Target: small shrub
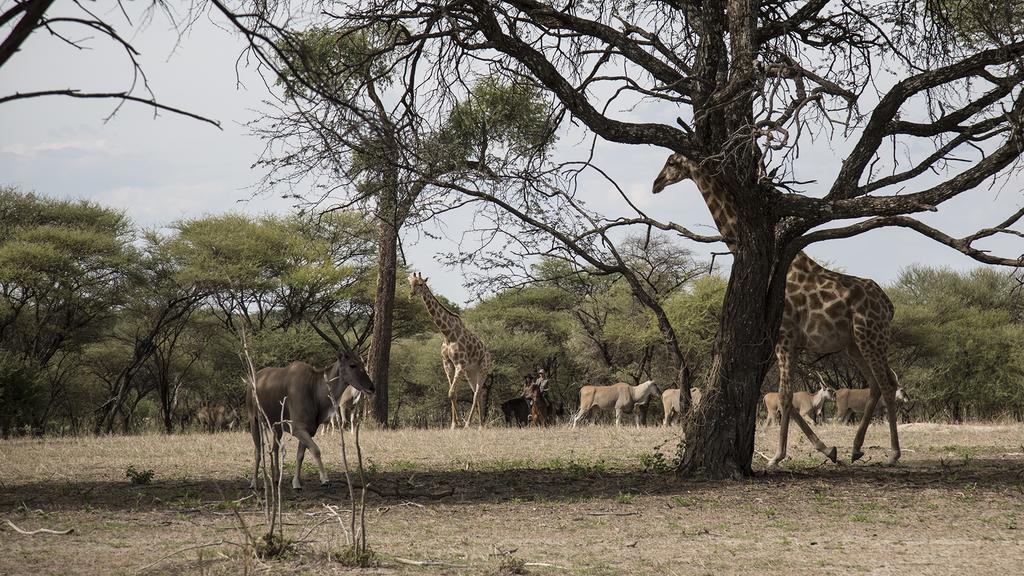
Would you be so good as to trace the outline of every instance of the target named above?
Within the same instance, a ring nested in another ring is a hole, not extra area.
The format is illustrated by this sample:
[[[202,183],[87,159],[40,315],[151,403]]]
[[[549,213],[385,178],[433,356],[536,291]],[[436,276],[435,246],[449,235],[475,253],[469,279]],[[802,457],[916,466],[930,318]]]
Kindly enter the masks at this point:
[[[257,557],[261,559],[279,559],[291,556],[295,549],[295,542],[276,533],[266,533],[262,537],[257,539],[254,544],[254,551]]]
[[[126,478],[130,480],[132,484],[139,485],[145,485],[150,484],[155,474],[152,469],[138,470],[132,465],[129,465],[126,469],[124,474]]]
[[[619,492],[615,497],[615,502],[622,504],[628,504],[632,502],[634,498],[633,494],[626,492]]]
[[[328,559],[349,568],[367,568],[379,566],[380,560],[378,556],[373,550],[368,548],[361,550],[355,546],[348,546],[340,551],[332,551],[328,553]]]
[[[693,506],[696,502],[694,499],[680,496],[673,496],[671,499],[673,503],[680,507],[688,507]]]
[[[668,460],[663,453],[657,451],[647,453],[641,453],[639,456],[640,463],[644,472],[663,474],[672,472],[674,467],[673,463]]]
[[[199,495],[191,493],[189,490],[186,490],[170,503],[171,505],[177,508],[186,509],[194,509],[202,506],[202,501]]]
[[[565,469],[567,479],[573,481],[588,479],[604,476],[609,469],[604,459],[589,463],[573,460],[564,461],[560,460],[557,462]]]
[[[527,571],[525,561],[514,556],[509,555],[502,558],[494,574],[497,576],[501,576],[524,575],[530,573]]]

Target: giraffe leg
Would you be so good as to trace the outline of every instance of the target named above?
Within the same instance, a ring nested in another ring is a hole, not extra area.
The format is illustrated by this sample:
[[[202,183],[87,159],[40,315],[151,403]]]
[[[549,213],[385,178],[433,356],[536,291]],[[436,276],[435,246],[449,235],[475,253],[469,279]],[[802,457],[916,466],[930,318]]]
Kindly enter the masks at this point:
[[[817,450],[828,457],[833,463],[837,462],[837,451],[834,446],[829,448],[819,439],[810,426],[792,404],[792,392],[790,388],[790,362],[792,355],[795,351],[788,345],[789,339],[780,336],[780,342],[777,348],[777,354],[780,378],[779,391],[780,427],[778,452],[768,463],[769,468],[775,468],[786,456],[788,437],[789,421],[792,417],[804,434]]]
[[[775,455],[768,463],[768,468],[775,468],[780,462],[786,458],[786,454],[788,438],[788,433],[790,414],[791,394],[788,392],[784,394],[780,390],[779,397],[779,401],[781,414],[779,420],[780,426],[777,451]]]
[[[779,341],[775,348],[779,371],[779,385],[778,400],[780,412],[780,427],[777,452],[768,463],[768,468],[774,468],[786,457],[791,400],[792,394],[789,388],[791,350],[787,349],[785,342],[789,339],[780,333]],[[769,412],[769,419],[773,415]]]
[[[454,373],[452,375],[452,379],[451,386],[448,387],[448,399],[452,404],[452,430],[463,420],[459,416],[459,378],[462,374],[462,364],[456,364]]]
[[[479,412],[479,422],[480,428],[483,428],[482,402],[479,398],[480,387],[478,374],[467,370],[464,373],[471,390],[473,391],[473,399],[464,425],[465,429],[470,427],[475,412]]]
[[[874,414],[879,397],[884,393],[887,407],[890,432],[891,451],[887,460],[887,465],[894,465],[901,456],[897,427],[897,408],[895,404],[896,378],[887,361],[887,354],[889,339],[888,322],[880,322],[878,318],[854,319],[854,341],[861,360],[857,367],[873,382],[871,396],[855,440],[855,457],[859,454],[867,426]]]
[[[862,448],[867,429],[872,419],[879,399],[881,395],[881,390],[869,363],[859,350],[855,353],[850,355],[855,364],[862,375],[868,383],[870,388],[870,395],[856,433],[852,449],[851,462],[855,462],[864,456]]]
[[[477,406],[480,426],[483,429],[486,425],[484,410],[484,399],[482,396]],[[477,391],[483,393],[489,393],[485,388],[487,380],[487,374],[482,374],[478,376],[478,380]]]
[[[894,386],[887,386],[884,392],[890,432],[891,449],[886,464],[892,466],[897,463],[901,455],[901,451],[898,436],[897,425],[898,411],[898,407],[896,403],[896,391]]]
[[[458,368],[443,349],[442,354],[443,367],[450,386],[448,394],[451,406],[451,428],[455,429],[458,416],[456,397],[456,378],[458,374]]]
[[[818,438],[808,422],[805,419],[796,409],[791,407],[791,413],[797,424],[806,436],[819,452],[827,456],[833,463],[837,463],[837,451],[836,447],[828,447]]]
[[[851,462],[855,462],[863,457],[864,453],[861,451],[868,426],[873,418],[874,412],[878,401],[881,395],[881,391],[872,378],[871,393],[865,411],[858,426],[853,445],[851,457]]]

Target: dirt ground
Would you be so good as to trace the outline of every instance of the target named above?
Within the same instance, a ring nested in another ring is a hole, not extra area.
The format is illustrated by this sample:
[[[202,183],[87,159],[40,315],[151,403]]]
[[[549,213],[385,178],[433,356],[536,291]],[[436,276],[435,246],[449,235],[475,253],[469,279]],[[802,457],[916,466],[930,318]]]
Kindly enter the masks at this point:
[[[1024,563],[1024,425],[947,425],[918,423],[900,426],[904,455],[898,467],[882,467],[888,440],[884,426],[872,426],[866,443],[867,461],[854,464],[826,464],[793,427],[790,454],[782,469],[744,481],[686,482],[660,470],[674,455],[679,429],[605,427],[530,429],[363,431],[363,445],[372,492],[367,496],[367,539],[381,560],[378,568],[352,569],[328,556],[343,547],[343,531],[324,504],[347,508],[337,435],[321,439],[331,473],[331,486],[320,487],[308,456],[302,493],[284,488],[286,534],[302,541],[295,553],[282,560],[255,562],[243,550],[239,518],[257,532],[263,517],[248,485],[253,450],[247,434],[25,439],[0,442],[0,574],[344,574],[727,574],[1019,574]],[[854,427],[827,424],[818,431],[848,462]],[[71,535],[19,535],[3,519],[25,530],[75,528]],[[154,472],[150,484],[135,485],[124,476],[127,467]],[[758,452],[768,454],[778,428],[758,432]],[[287,462],[294,458],[294,440],[287,444]],[[402,561],[436,564],[415,567]]]

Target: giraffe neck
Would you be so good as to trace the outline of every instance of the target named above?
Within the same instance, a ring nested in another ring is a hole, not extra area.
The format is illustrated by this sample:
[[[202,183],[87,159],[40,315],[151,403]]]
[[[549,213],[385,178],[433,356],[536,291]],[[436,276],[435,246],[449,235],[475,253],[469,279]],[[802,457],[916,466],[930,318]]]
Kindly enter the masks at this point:
[[[817,263],[801,250],[794,258],[790,266],[790,270],[803,272],[815,276],[822,272],[827,271],[828,270]]]
[[[737,211],[732,205],[729,198],[711,178],[694,177],[694,181],[702,195],[710,211],[724,242],[732,253],[736,253],[736,225]],[[818,264],[801,250],[791,263],[790,269],[798,269],[812,274],[827,270]]]
[[[708,207],[725,244],[731,252],[736,253],[736,245],[734,240],[736,236],[735,220],[737,212],[728,197],[711,178],[694,176],[693,178]]]
[[[425,289],[421,296],[428,312],[431,316],[440,332],[450,341],[457,341],[461,334],[461,319],[455,314],[450,311],[439,302],[429,289]]]

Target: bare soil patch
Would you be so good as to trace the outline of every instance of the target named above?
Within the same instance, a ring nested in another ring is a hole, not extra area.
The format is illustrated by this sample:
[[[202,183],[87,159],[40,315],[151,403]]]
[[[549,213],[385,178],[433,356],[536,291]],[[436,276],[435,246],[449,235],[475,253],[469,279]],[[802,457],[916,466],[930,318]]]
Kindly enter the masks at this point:
[[[367,519],[370,544],[382,558],[381,566],[362,573],[531,574],[750,574],[782,571],[818,574],[1016,574],[1024,558],[1024,425],[969,425],[909,424],[901,426],[904,455],[899,467],[881,467],[889,440],[882,425],[869,430],[866,463],[830,465],[802,439],[794,443],[783,469],[738,482],[687,482],[662,471],[674,454],[679,429],[605,427],[529,429],[365,431],[363,444],[372,488]],[[286,489],[286,530],[305,541],[292,558],[260,564],[247,560],[238,545],[242,542],[235,510],[251,525],[262,519],[248,486],[253,448],[246,433],[208,435],[25,439],[0,441],[0,516],[24,528],[76,529],[69,535],[19,535],[0,520],[0,574],[349,573],[355,571],[327,558],[327,552],[340,549],[343,533],[322,504],[346,505],[336,435],[320,439],[329,463],[332,485],[321,488],[308,458],[302,493]],[[820,426],[822,438],[837,445],[848,463],[853,426]],[[127,466],[155,473],[150,484],[134,485],[124,476]],[[771,453],[777,428],[758,433],[758,451]],[[403,564],[399,559],[438,563],[422,566]],[[180,549],[205,544],[210,546],[173,554]],[[285,461],[295,457],[292,439]]]

